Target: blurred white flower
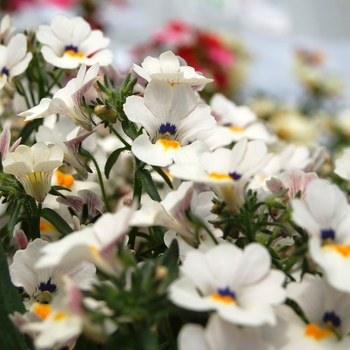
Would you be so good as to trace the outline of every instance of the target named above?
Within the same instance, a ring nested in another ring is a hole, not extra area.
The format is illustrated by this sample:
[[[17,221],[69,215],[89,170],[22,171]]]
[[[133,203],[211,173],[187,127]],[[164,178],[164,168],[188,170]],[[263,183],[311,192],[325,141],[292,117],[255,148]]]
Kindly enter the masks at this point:
[[[282,303],[285,299],[285,291],[283,287],[285,276],[281,271],[271,270],[271,257],[266,248],[259,244],[251,243],[243,250],[232,244],[224,244],[216,246],[205,253],[198,251],[192,251],[188,253],[180,269],[182,276],[170,285],[170,299],[175,305],[194,311],[207,311],[216,310],[220,317],[227,321],[238,325],[255,327],[263,325],[264,323],[275,324],[276,321],[273,306]]]
[[[350,268],[350,235],[349,231],[350,223],[350,208],[345,195],[336,185],[331,184],[324,180],[317,179],[311,182],[307,187],[304,201],[297,199],[292,200],[292,207],[293,209],[292,218],[295,222],[306,230],[310,236],[309,241],[309,251],[312,259],[321,267],[328,282],[335,288],[342,291],[350,292],[350,276],[348,272]]]
[[[32,58],[32,53],[27,51],[27,40],[24,35],[19,33],[12,37],[7,45],[0,45],[0,89],[2,89],[6,84],[11,82],[12,78],[19,75],[24,72],[27,68],[29,63]]]

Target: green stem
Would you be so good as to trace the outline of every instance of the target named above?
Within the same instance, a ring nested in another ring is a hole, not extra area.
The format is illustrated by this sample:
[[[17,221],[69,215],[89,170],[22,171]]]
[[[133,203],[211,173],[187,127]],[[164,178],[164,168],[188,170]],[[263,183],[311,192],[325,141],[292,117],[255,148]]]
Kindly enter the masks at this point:
[[[99,166],[96,160],[92,155],[92,154],[86,151],[89,155],[90,160],[92,161],[95,166],[97,173],[102,194],[102,198],[105,205],[107,211],[110,212],[111,212],[111,210],[108,199],[106,194],[103,180],[101,171],[100,170]]]
[[[59,73],[57,75],[54,80],[49,86],[47,89],[46,93],[45,91],[45,96],[46,96],[50,93],[51,89],[55,86],[61,77],[63,73],[63,69],[60,69]]]
[[[115,129],[110,123],[108,126],[109,128],[112,132],[124,145],[128,150],[131,150],[131,148],[130,144],[125,141],[122,137]]]
[[[35,218],[34,216],[33,234],[33,240],[41,237],[40,230],[40,222],[42,206],[42,203],[38,203],[37,208],[37,212]]]

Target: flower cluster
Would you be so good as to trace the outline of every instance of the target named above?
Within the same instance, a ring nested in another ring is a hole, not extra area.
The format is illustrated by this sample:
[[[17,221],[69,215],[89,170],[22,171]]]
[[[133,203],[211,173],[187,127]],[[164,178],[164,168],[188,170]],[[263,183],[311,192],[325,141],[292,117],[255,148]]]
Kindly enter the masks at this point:
[[[41,25],[34,32],[14,33],[9,15],[3,18],[0,27],[1,102],[0,169],[0,246],[2,328],[0,342],[10,349],[206,349],[261,349],[265,350],[312,349],[350,349],[350,230],[350,174],[349,147],[339,156],[334,156],[318,143],[298,145],[272,130],[267,122],[246,105],[237,105],[218,91],[206,102],[206,86],[223,83],[221,78],[229,79],[235,56],[218,38],[180,23],[172,23],[166,32],[157,33],[158,44],[169,40],[178,47],[132,65],[125,77],[112,66],[113,54],[107,48],[109,41],[100,30],[93,30],[83,18],[58,15],[47,25]],[[204,60],[191,61],[192,53],[198,49]]]

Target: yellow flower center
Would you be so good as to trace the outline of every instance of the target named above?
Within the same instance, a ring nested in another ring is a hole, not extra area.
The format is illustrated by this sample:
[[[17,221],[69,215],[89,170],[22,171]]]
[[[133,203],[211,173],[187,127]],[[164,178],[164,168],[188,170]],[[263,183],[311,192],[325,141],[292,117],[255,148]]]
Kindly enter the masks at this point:
[[[229,126],[228,129],[233,132],[240,133],[244,131],[245,130],[241,127]]]
[[[180,147],[180,142],[174,140],[160,139],[156,142],[158,142],[165,148],[165,152],[166,151],[170,148],[176,149]]]
[[[212,172],[209,174],[209,178],[211,178],[217,180],[228,180],[233,181],[232,177],[228,175],[223,173]]]
[[[322,328],[316,325],[311,323],[312,324],[308,324],[305,328],[305,335],[308,336],[313,337],[315,340],[319,340],[332,335],[334,334],[329,330],[322,329]]]
[[[51,305],[49,304],[36,303],[34,307],[33,308],[33,312],[37,314],[37,315],[43,319],[46,319],[49,314],[50,314],[51,310]]]
[[[323,248],[327,248],[332,249],[334,250],[345,257],[348,257],[350,254],[350,245],[339,245],[331,244],[327,244],[323,246],[325,247]]]
[[[60,311],[61,312],[58,312],[54,315],[53,320],[56,321],[62,321],[63,319],[68,317],[68,314],[64,312]]]
[[[84,54],[83,53],[79,51],[80,52],[76,52],[73,50],[66,50],[64,54],[67,55],[71,56],[72,57],[83,58],[84,56]]]
[[[216,301],[222,302],[227,304],[231,303],[235,303],[235,299],[232,296],[228,295],[222,295],[218,293],[213,293],[215,294],[211,294],[211,298],[215,300]]]
[[[73,176],[72,175],[63,173],[59,171],[56,171],[56,177],[58,185],[68,188],[72,187],[75,181]]]

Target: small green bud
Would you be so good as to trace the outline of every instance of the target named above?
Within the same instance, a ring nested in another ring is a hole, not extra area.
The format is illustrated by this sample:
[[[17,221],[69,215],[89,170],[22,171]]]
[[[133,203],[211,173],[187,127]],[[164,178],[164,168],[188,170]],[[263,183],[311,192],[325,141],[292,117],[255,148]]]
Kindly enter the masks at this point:
[[[100,118],[104,121],[110,122],[111,123],[115,123],[117,118],[117,112],[114,110],[110,108],[105,105],[96,105],[94,108],[94,113]]]

